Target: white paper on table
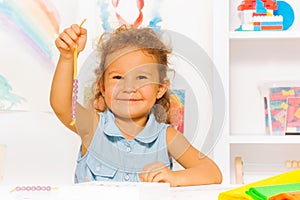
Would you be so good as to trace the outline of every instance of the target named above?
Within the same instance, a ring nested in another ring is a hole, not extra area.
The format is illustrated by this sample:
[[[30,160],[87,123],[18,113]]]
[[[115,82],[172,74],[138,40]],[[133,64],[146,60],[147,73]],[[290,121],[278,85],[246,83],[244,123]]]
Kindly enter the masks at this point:
[[[194,200],[200,200],[198,199],[205,200],[217,200],[220,193],[234,188],[237,186],[235,185],[228,185],[216,184],[213,184],[209,185],[192,186],[182,187],[175,187],[170,189],[170,199],[175,200],[181,200],[185,199]]]
[[[152,199],[159,200],[168,200],[170,196],[170,187],[169,183],[157,183],[137,182],[110,182],[95,181],[91,182],[88,182],[79,184],[77,185],[86,186],[94,186],[102,188],[112,188],[115,192],[122,191],[124,190],[124,194],[126,191],[137,192],[139,197],[139,200],[154,200]],[[127,199],[127,195],[123,195],[125,196],[122,196],[122,200],[125,198]],[[130,200],[133,200],[133,198],[130,198]]]

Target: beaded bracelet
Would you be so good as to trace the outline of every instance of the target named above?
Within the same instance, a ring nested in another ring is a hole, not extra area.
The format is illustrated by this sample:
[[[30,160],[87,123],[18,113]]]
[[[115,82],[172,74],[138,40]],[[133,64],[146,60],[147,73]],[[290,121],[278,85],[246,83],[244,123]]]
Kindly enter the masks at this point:
[[[9,192],[13,192],[28,191],[48,191],[55,190],[59,189],[57,187],[45,186],[18,186],[16,187]]]

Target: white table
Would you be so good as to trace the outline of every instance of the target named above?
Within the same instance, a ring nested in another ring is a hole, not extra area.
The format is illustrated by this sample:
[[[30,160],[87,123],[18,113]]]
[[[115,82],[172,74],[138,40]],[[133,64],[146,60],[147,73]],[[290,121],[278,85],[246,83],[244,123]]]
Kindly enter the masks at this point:
[[[175,187],[170,188],[167,184],[138,183],[108,183],[98,182],[96,183],[86,184],[68,185],[54,186],[56,189],[49,192],[45,191],[40,191],[30,192],[26,191],[16,192],[17,191],[11,192],[16,186],[0,185],[0,199],[11,200],[79,200],[86,199],[90,200],[103,199],[101,197],[105,197],[105,199],[114,200],[153,200],[151,199],[160,200],[197,200],[218,200],[218,193],[234,188],[234,186],[216,185],[193,186],[187,187]]]

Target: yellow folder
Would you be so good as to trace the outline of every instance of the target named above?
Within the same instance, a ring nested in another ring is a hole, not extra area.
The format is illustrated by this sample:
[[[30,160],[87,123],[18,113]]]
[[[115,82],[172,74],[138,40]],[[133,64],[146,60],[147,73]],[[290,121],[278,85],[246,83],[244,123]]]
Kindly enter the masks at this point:
[[[241,186],[237,188],[222,192],[218,195],[218,200],[232,200],[236,199],[241,200],[253,200],[253,198],[247,194],[246,193],[250,188],[260,186],[266,186],[282,184],[287,184],[296,183],[300,182],[300,168],[298,169],[287,172],[274,176],[255,182]]]

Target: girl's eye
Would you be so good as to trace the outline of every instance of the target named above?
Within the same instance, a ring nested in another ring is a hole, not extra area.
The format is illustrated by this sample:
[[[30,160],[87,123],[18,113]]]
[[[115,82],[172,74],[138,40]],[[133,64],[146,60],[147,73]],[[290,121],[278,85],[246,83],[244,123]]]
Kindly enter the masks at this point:
[[[122,79],[122,76],[117,75],[115,76],[111,77],[114,79]]]
[[[138,76],[137,77],[138,80],[144,79],[147,79],[147,77],[143,75],[140,75]]]

